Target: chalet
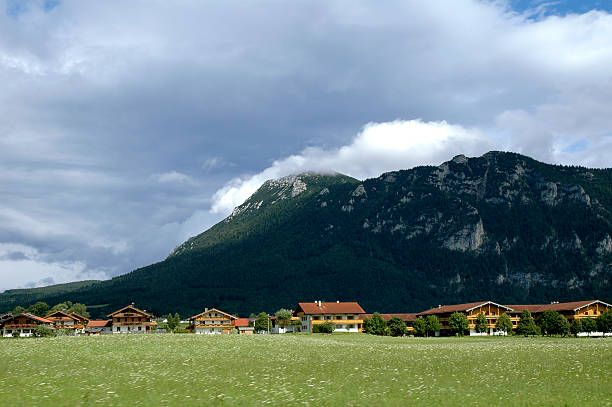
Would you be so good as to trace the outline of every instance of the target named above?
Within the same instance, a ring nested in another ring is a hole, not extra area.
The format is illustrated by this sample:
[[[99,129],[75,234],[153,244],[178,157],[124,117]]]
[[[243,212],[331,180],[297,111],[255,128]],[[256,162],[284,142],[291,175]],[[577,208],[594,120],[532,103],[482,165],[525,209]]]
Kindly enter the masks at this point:
[[[86,328],[85,333],[90,336],[93,335],[108,334],[112,333],[112,320],[89,320]]]
[[[84,333],[87,323],[88,319],[79,315],[80,314],[73,313],[69,314],[63,311],[58,310],[49,314],[44,317],[53,322],[53,327],[57,330],[64,330],[69,331],[73,334],[79,334]]]
[[[396,317],[401,319],[406,325],[407,329],[409,332],[413,330],[413,325],[412,327],[413,322],[417,319],[417,313],[398,313],[396,314],[380,314],[383,319],[388,323],[392,318]],[[362,317],[363,319],[370,318],[374,315],[372,314],[364,314]]]
[[[416,314],[418,318],[433,315],[437,317],[442,326],[441,331],[435,335],[450,335],[449,321],[450,315],[456,312],[465,314],[468,320],[469,326],[469,335],[501,335],[503,332],[496,331],[495,326],[500,315],[504,313],[508,313],[515,327],[518,319],[510,314],[512,310],[511,307],[495,303],[491,301],[481,301],[477,302],[439,306]],[[487,320],[487,330],[483,333],[477,333],[475,327],[475,323],[477,316],[482,313]]]
[[[153,328],[158,324],[154,321],[154,316],[151,314],[139,309],[132,304],[122,308],[106,316],[112,319],[112,332],[117,334],[122,333],[151,333]]]
[[[293,316],[300,318],[301,322],[301,332],[312,332],[313,325],[321,324],[327,322],[334,323],[336,332],[362,332],[364,309],[356,302],[331,302],[313,301],[315,302],[298,303]]]
[[[596,318],[603,313],[612,309],[612,305],[611,305],[599,300],[585,300],[587,301],[567,302],[562,303],[558,302],[553,302],[549,304],[523,305],[508,305],[512,310],[510,314],[518,316],[526,309],[535,317],[544,312],[550,310],[558,312],[567,318],[570,322],[574,319],[591,318]]]
[[[28,337],[33,335],[35,329],[41,325],[51,327],[52,325],[52,321],[34,315],[29,313],[21,313],[16,315],[12,315],[2,321],[2,337],[14,337],[16,334],[21,337]]]
[[[237,317],[214,308],[210,309],[206,308],[203,312],[188,318],[190,323],[189,330],[198,334],[229,334],[236,327],[235,322],[238,318]]]
[[[247,318],[238,318],[233,322],[235,322],[235,326],[238,331],[239,334],[245,334],[249,335],[254,333],[254,329],[253,327],[249,325],[249,319]]]

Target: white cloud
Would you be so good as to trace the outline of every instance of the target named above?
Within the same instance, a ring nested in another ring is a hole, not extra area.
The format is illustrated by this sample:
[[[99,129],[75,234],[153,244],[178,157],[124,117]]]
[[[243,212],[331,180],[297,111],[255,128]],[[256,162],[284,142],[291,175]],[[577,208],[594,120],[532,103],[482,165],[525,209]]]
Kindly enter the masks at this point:
[[[159,174],[155,174],[154,177],[159,183],[184,183],[193,182],[193,179],[187,175],[176,171],[172,171],[168,172]]]
[[[316,147],[307,148],[300,153],[276,161],[269,167],[257,174],[232,180],[214,194],[211,212],[226,215],[250,196],[266,180],[306,171],[329,172],[337,172],[361,179],[378,176],[383,172],[442,162],[457,154],[479,155],[488,151],[497,144],[490,138],[486,138],[478,129],[467,129],[458,125],[451,125],[444,121],[438,122],[424,122],[420,120],[397,121],[382,123],[368,123],[358,135],[348,145],[328,150]]]

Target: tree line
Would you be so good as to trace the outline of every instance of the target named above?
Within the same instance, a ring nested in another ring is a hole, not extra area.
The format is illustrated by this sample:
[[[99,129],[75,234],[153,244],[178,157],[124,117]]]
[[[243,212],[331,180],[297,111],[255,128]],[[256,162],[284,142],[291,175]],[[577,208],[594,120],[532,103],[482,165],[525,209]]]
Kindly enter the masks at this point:
[[[87,305],[80,303],[73,303],[70,301],[61,302],[51,307],[45,302],[39,301],[26,307],[28,308],[18,305],[10,313],[14,315],[22,313],[29,313],[39,317],[43,317],[57,311],[63,311],[69,314],[73,312],[78,314],[86,318],[90,318],[90,314],[87,311]]]
[[[595,318],[574,319],[571,324],[563,315],[556,311],[545,311],[536,320],[528,310],[523,310],[514,332],[513,325],[509,315],[505,312],[496,320],[495,330],[506,335],[513,334],[528,336],[539,335],[549,336],[554,335],[568,336],[571,334],[576,336],[580,333],[590,334],[594,332],[612,333],[612,311],[608,311]],[[379,313],[374,313],[371,318],[366,318],[363,323],[363,332],[374,335],[387,336],[403,336],[409,333],[407,325],[402,319],[395,317],[386,322]],[[432,336],[443,327],[435,315],[430,315],[425,317],[418,317],[412,324],[412,336]],[[460,312],[455,312],[449,316],[449,329],[456,336],[463,336],[469,333],[469,321],[466,315]],[[479,313],[474,322],[474,330],[478,333],[485,333],[488,328],[488,322],[484,313]]]

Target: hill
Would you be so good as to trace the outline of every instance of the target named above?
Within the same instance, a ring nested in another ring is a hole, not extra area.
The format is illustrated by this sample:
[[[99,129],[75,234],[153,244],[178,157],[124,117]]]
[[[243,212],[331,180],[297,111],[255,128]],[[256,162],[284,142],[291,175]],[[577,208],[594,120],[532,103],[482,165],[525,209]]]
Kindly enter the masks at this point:
[[[44,298],[50,303],[66,300],[109,305],[98,309],[102,313],[132,301],[157,314],[177,311],[183,315],[195,313],[209,305],[240,314],[293,306],[298,300],[358,300],[367,311],[396,312],[420,311],[438,304],[488,299],[509,303],[535,303],[595,298],[609,301],[612,283],[612,170],[548,165],[515,153],[491,152],[476,158],[457,157],[439,166],[427,166],[391,172],[362,182],[343,175],[301,174],[267,182],[225,220],[176,248],[166,260],[109,280],[73,291],[69,297],[54,294]],[[0,308],[10,309],[14,303],[2,293]]]

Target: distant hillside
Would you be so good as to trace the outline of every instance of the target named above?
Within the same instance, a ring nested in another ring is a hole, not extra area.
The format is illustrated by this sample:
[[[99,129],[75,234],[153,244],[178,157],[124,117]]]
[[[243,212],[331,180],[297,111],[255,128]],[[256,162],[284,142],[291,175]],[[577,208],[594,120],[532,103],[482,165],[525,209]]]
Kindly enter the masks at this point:
[[[0,300],[3,304],[28,305],[39,300],[59,295],[68,295],[72,292],[89,287],[101,281],[98,280],[84,280],[86,281],[81,281],[34,288],[20,289],[9,289],[0,294]]]
[[[612,289],[612,170],[548,165],[515,153],[491,152],[476,158],[457,157],[439,166],[427,166],[387,173],[362,182],[343,175],[301,174],[267,182],[228,218],[176,248],[166,260],[109,280],[62,295],[49,294],[47,303],[65,299],[93,304],[109,304],[101,313],[133,301],[157,314],[177,311],[185,316],[211,306],[242,315],[292,306],[299,300],[358,300],[368,312],[417,312],[439,304],[487,299],[510,303],[537,303],[595,298],[610,301]],[[0,309],[9,307],[5,293],[0,296]]]

